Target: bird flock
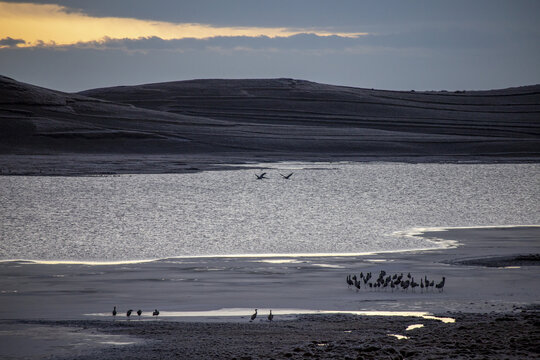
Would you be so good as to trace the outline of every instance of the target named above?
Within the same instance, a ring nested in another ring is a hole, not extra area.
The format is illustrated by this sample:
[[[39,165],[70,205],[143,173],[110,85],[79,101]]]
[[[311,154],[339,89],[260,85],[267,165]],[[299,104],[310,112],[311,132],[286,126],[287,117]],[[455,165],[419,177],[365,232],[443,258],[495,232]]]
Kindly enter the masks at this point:
[[[269,179],[270,178],[266,177],[267,173],[265,172],[264,172],[260,174],[255,174],[256,179],[259,180]],[[293,174],[292,172],[287,175],[284,175],[280,173],[278,174],[284,179],[289,180]]]
[[[250,318],[250,322],[254,321],[256,318],[258,314],[258,309],[255,309],[254,315],[253,313]],[[118,313],[117,308],[115,305],[112,312],[113,320],[114,318],[115,320]],[[268,315],[267,317],[268,321],[272,322],[274,317],[273,313],[272,315],[272,310],[270,310]],[[126,313],[127,320],[129,320],[133,312],[133,309],[129,309]],[[151,315],[156,317],[159,316],[160,313],[156,308]],[[143,312],[139,309],[136,313],[138,315],[139,321]]]
[[[127,309],[126,316],[128,320],[129,320],[134,310],[133,309],[129,309],[128,311]],[[113,319],[115,319],[118,313],[117,311],[117,307],[115,305],[112,312]],[[152,316],[156,316],[156,319],[160,312],[156,309],[155,309],[152,314]],[[140,308],[136,313],[138,315],[139,321],[143,312]]]
[[[419,286],[421,293],[428,292],[431,288],[431,292],[435,289],[442,293],[445,285],[445,277],[443,276],[441,281],[437,283],[433,279],[429,279],[426,275],[420,278],[420,283],[417,282],[410,272],[406,276],[402,273],[398,274],[396,273],[392,275],[388,274],[383,270],[381,270],[377,278],[375,279],[370,271],[365,274],[362,271],[359,276],[348,274],[346,280],[348,288],[355,287],[357,292],[362,289],[371,290],[379,290],[402,291],[407,292],[410,288],[413,293]]]
[[[254,321],[257,318],[258,314],[258,309],[255,309],[255,312],[251,315],[250,320],[250,322]],[[274,315],[272,314],[272,310],[269,310],[269,315],[267,317],[268,321],[272,322],[273,321]]]

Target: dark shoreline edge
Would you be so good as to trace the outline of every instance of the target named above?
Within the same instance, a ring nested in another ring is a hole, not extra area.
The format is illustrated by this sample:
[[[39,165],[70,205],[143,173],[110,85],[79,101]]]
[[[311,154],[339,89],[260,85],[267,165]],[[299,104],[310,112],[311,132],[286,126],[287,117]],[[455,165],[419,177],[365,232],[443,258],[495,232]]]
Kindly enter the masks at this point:
[[[528,154],[521,157],[511,157],[487,155],[423,156],[358,155],[330,154],[326,155],[316,154],[260,154],[255,153],[248,155],[233,154],[230,156],[226,155],[162,154],[151,155],[139,154],[66,154],[32,155],[0,154],[0,176],[75,176],[79,177],[94,176],[106,176],[148,174],[181,174],[211,171],[256,169],[265,169],[265,164],[296,163],[314,164],[319,163],[391,163],[414,164],[454,164],[467,165],[490,164],[540,164],[540,156],[532,156]]]

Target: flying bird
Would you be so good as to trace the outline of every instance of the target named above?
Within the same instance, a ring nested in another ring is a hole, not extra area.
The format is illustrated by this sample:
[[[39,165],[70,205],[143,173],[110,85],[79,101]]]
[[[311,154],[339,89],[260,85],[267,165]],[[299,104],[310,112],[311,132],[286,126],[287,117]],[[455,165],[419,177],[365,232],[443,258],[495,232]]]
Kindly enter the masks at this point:
[[[259,175],[255,174],[255,175],[258,180],[266,179],[268,179],[264,176],[268,173],[264,172],[263,173]]]
[[[284,179],[288,179],[294,174],[292,173],[291,173],[287,175],[286,176],[280,173],[280,174]]]

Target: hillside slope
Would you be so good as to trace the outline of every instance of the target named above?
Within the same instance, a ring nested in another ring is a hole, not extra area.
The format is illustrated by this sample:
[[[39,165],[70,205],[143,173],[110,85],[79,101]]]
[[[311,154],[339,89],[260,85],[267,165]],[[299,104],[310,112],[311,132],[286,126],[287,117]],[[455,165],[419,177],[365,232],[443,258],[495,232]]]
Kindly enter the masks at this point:
[[[197,151],[211,151],[216,149],[188,138],[189,134],[196,133],[199,127],[220,127],[227,126],[227,122],[137,108],[127,104],[119,104],[74,94],[64,93],[18,82],[12,79],[0,76],[0,153],[9,154],[109,153],[153,153]]]
[[[197,80],[96,89],[70,94],[42,88],[0,76],[0,155],[0,166],[12,167],[22,159],[2,161],[6,156],[21,155],[27,156],[73,154],[79,157],[73,163],[83,161],[83,155],[100,155],[102,160],[115,158],[112,168],[125,161],[117,156],[174,155],[175,159],[204,158],[207,163],[280,160],[381,159],[412,161],[501,160],[538,159],[540,154],[540,85],[498,90],[451,93],[447,92],[407,92],[374,90],[335,86],[290,79],[228,80]]]
[[[540,85],[489,91],[451,92],[409,92],[374,90],[335,86],[290,79],[261,79],[257,80],[196,80],[88,90],[80,94],[107,100],[132,104],[139,107],[182,114],[208,117],[238,122],[279,125],[349,127],[416,133],[508,137],[526,138],[540,135]]]

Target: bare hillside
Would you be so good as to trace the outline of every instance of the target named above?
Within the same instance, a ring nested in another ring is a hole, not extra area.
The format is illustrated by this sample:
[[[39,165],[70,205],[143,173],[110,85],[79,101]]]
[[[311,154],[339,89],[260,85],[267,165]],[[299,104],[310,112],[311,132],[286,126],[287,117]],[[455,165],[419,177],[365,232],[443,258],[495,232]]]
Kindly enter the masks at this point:
[[[5,154],[0,166],[14,167],[20,160],[5,160],[7,156],[21,155],[28,156],[72,155],[79,157],[73,163],[84,162],[84,155],[99,155],[101,160],[116,157],[111,169],[124,161],[117,156],[173,156],[185,159],[197,157],[209,162],[239,162],[253,160],[274,160],[385,159],[411,161],[501,160],[538,159],[540,152],[540,85],[489,91],[459,92],[401,92],[334,86],[293,79],[215,80],[197,80],[96,89],[70,94],[42,88],[0,76],[0,154]],[[132,165],[126,171],[140,171],[145,165]]]

